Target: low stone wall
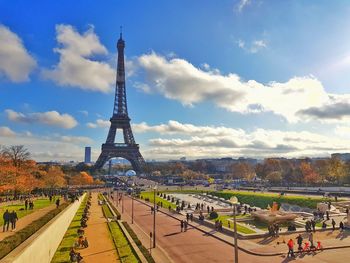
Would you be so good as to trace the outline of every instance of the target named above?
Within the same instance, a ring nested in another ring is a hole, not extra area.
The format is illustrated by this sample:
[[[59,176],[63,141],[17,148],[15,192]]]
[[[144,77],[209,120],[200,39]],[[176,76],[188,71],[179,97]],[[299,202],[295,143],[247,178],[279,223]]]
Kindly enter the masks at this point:
[[[81,203],[85,195],[85,193],[80,199],[69,206],[54,218],[50,221],[43,227],[10,253],[3,259],[0,262],[13,263],[28,263],[32,262],[49,263],[53,257],[65,233],[69,226]]]

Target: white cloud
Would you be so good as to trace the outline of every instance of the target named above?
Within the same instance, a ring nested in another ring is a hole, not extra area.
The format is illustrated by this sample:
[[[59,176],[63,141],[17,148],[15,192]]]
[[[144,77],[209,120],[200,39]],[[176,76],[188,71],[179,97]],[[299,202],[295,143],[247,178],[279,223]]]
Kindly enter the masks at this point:
[[[16,133],[8,127],[4,126],[1,126],[0,129],[0,137],[15,137],[16,135]]]
[[[88,111],[84,110],[81,110],[78,112],[85,116],[88,116],[89,115]]]
[[[249,113],[270,112],[282,116],[289,122],[295,122],[312,119],[319,120],[317,119],[327,120],[332,119],[346,121],[350,118],[350,94],[337,95],[327,93],[320,81],[313,76],[295,77],[283,83],[277,82],[271,82],[267,84],[260,83],[254,80],[243,81],[238,75],[231,73],[225,75],[213,70],[207,71],[196,67],[184,59],[176,58],[169,59],[153,52],[153,53],[140,56],[138,60],[140,67],[144,70],[146,77],[146,85],[151,89],[146,92],[157,92],[163,95],[167,98],[179,101],[185,105],[193,106],[193,104],[205,101],[210,101],[214,103],[218,106],[232,112],[237,112],[245,114]],[[337,109],[337,105],[343,105],[341,112]],[[328,109],[333,109],[332,114],[326,112]]]
[[[0,75],[4,75],[12,81],[15,82],[19,82],[28,81],[30,72],[36,67],[36,62],[32,56],[28,52],[24,46],[22,40],[6,26],[0,24]]]
[[[88,122],[87,125],[86,123],[87,127],[92,128],[108,128],[110,126],[110,122],[106,120],[100,119],[98,119],[94,122],[96,123]]]
[[[350,140],[304,131],[297,132],[261,129],[256,129],[250,132],[239,129],[230,128],[222,126],[198,126],[191,124],[186,124],[175,121],[170,121],[166,124],[150,125],[146,123],[134,124],[133,129],[136,133],[145,132],[155,132],[161,135],[162,137],[150,139],[148,146],[142,146],[142,150],[147,158],[177,158],[182,156],[186,156],[191,159],[201,158],[226,157],[224,156],[235,157],[245,156],[252,157],[258,157],[262,158],[275,156],[294,157],[317,156],[323,156],[328,155],[334,152],[342,152],[347,151]],[[164,138],[163,136],[169,137],[170,134],[172,138]],[[178,134],[179,138],[173,136]]]
[[[98,36],[95,34],[93,26],[81,35],[76,29],[69,25],[60,24],[56,26],[57,40],[60,45],[60,47],[53,50],[60,55],[59,63],[51,69],[44,69],[42,72],[43,77],[55,81],[58,85],[76,87],[85,90],[104,92],[111,92],[115,79],[115,71],[109,64],[91,59],[95,55],[105,55],[108,53],[105,47],[100,42]]]
[[[251,2],[251,0],[239,0],[239,4],[238,2],[237,7],[238,12],[242,12],[244,8],[250,4]]]
[[[267,48],[267,42],[264,40],[255,40],[248,44],[244,41],[240,39],[237,42],[238,47],[249,53],[254,54],[258,52],[262,49]]]
[[[77,121],[71,115],[67,114],[60,114],[59,112],[55,111],[42,112],[30,113],[27,114],[19,112],[14,111],[10,109],[8,109],[4,112],[6,112],[7,116],[8,119],[12,121],[26,123],[38,123],[47,125],[51,126],[55,126],[63,128],[68,129],[74,128],[77,124]]]

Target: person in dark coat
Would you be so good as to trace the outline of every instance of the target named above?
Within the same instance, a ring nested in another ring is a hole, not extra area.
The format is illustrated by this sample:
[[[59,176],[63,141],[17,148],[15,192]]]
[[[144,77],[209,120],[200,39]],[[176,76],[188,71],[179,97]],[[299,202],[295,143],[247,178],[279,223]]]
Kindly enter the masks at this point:
[[[17,213],[13,210],[10,214],[11,229],[14,230],[16,229],[16,223],[18,219]]]
[[[300,252],[302,250],[302,246],[303,240],[302,236],[299,234],[296,239],[297,239],[298,249]]]
[[[56,208],[58,208],[60,204],[60,199],[58,198],[55,203],[56,203]]]
[[[25,210],[28,210],[28,199],[25,199]]]
[[[5,228],[7,232],[9,228],[10,218],[10,212],[9,214],[8,210],[6,210],[3,215],[3,219],[4,223],[3,226],[3,232],[5,232]]]
[[[333,232],[335,229],[335,227],[336,223],[334,219],[332,219],[332,226]]]

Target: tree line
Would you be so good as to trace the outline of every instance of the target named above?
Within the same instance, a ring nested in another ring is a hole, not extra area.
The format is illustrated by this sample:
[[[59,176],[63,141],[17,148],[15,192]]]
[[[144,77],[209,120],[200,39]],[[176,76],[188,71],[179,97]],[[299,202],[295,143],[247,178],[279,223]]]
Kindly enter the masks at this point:
[[[220,174],[223,178],[228,180],[243,179],[250,181],[257,177],[263,180],[269,181],[272,184],[281,184],[288,185],[292,184],[305,185],[340,185],[350,183],[350,161],[343,161],[335,156],[334,158],[312,159],[308,158],[298,159],[272,158],[267,158],[256,164],[243,160],[236,160],[227,163],[224,172],[218,172],[214,163],[210,160],[202,160],[179,162],[148,163],[146,173],[157,176],[166,175],[175,175],[184,177],[186,179],[208,179],[211,175]]]
[[[94,180],[92,176],[87,172],[77,170],[77,169],[59,166],[39,164],[32,160],[30,152],[22,145],[13,145],[15,146],[2,147],[0,150],[0,193],[7,192],[28,193],[37,188],[46,188],[51,189],[63,187],[70,185],[81,185],[100,184],[100,180]]]

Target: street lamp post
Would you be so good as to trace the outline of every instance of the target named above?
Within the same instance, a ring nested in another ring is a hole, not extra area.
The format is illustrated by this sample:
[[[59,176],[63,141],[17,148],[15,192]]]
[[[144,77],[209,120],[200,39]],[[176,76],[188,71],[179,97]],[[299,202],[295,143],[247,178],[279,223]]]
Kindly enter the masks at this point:
[[[123,196],[123,192],[122,191],[121,196],[122,209],[122,213],[124,213],[124,203],[123,198],[124,200]]]
[[[132,187],[131,197],[132,201],[132,219],[131,223],[133,224],[134,220],[134,189],[135,185],[133,182]]]
[[[156,195],[157,185],[155,185],[153,189],[154,191],[154,199],[153,216],[153,248],[157,247],[156,246],[156,235],[155,231],[156,223]]]
[[[233,206],[233,210],[234,226],[234,243],[235,259],[235,263],[238,263],[238,250],[237,237],[237,233],[236,216],[236,212],[238,200],[235,196],[234,196],[230,198],[230,201]]]

